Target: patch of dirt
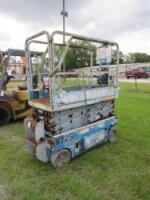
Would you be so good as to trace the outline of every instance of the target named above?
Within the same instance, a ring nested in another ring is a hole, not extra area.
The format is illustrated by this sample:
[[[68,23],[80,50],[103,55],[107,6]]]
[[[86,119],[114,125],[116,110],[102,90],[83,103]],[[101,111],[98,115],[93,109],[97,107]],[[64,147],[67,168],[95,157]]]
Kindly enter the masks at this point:
[[[4,200],[8,197],[8,193],[5,187],[1,185],[0,186],[0,200]]]
[[[13,141],[11,142],[18,143],[20,142],[20,138],[17,136],[12,136],[11,140]]]

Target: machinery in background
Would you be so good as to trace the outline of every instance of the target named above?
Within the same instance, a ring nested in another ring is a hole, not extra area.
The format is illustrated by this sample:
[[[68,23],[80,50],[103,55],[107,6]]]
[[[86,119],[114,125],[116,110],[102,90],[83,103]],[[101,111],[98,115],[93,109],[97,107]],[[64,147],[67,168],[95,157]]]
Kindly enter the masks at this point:
[[[25,79],[23,85],[16,85],[16,88],[12,91],[8,91],[7,88],[8,83],[17,76],[18,77],[23,75],[26,80],[26,70],[25,62],[21,63],[18,63],[14,62],[13,58],[20,57],[21,59],[25,59],[25,51],[23,50],[10,49],[2,53],[1,51],[1,53],[3,64],[3,70],[2,74],[0,78],[0,125],[3,125],[9,123],[11,119],[15,120],[23,118],[31,114],[31,108],[28,104],[28,95],[27,90],[26,81]],[[17,65],[19,70],[19,74],[17,74],[15,70]],[[31,58],[32,57],[36,54],[36,52],[32,52]],[[34,77],[35,86],[37,81],[36,81]]]
[[[40,160],[45,163],[50,161],[56,168],[60,168],[69,163],[71,159],[98,145],[108,141],[112,142],[116,140],[116,130],[115,126],[117,122],[117,118],[114,114],[114,103],[115,99],[118,95],[118,75],[119,53],[119,48],[117,43],[100,39],[69,33],[65,33],[65,37],[66,43],[56,43],[55,39],[59,36],[63,36],[64,32],[58,31],[53,32],[50,36],[49,32],[44,31],[32,36],[26,40],[26,52],[28,64],[28,88],[29,104],[32,108],[32,115],[26,118],[24,122],[26,142],[28,149]],[[84,70],[83,73],[71,72],[62,72],[61,69],[68,51],[71,48],[76,48],[88,51],[90,59],[91,66],[88,73]],[[34,90],[32,82],[33,63],[31,61],[30,52],[34,45],[41,44],[41,46],[45,45],[38,75],[38,89]],[[109,65],[111,61],[111,48],[115,48],[116,51],[117,61],[116,65],[112,67]],[[55,48],[64,46],[62,53],[59,59],[56,56]],[[93,55],[97,53],[97,62],[100,66],[96,68],[92,68],[93,64]],[[85,41],[91,44],[91,46],[82,46],[76,41]],[[75,41],[74,45],[71,41]],[[65,76],[65,81],[63,80]]]

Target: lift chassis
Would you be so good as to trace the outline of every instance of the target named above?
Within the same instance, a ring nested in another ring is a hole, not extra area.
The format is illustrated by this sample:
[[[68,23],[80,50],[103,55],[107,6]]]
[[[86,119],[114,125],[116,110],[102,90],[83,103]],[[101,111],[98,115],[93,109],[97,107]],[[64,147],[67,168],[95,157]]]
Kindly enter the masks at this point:
[[[54,38],[56,35],[63,36],[64,33],[60,31],[55,31],[50,35],[47,31],[43,31],[35,35],[34,35],[27,39],[25,45],[28,64],[28,94],[29,104],[32,108],[32,115],[26,118],[24,122],[26,142],[28,149],[41,161],[45,163],[50,161],[56,168],[60,168],[69,163],[71,159],[100,144],[105,143],[108,141],[113,142],[116,140],[116,127],[117,119],[114,113],[114,102],[118,95],[118,75],[119,53],[119,48],[117,43],[105,40],[98,39],[70,33],[65,33],[65,37],[67,40],[65,44],[56,43]],[[83,70],[82,74],[77,71],[65,72],[61,71],[63,63],[70,48],[86,49],[90,57],[90,66],[88,70]],[[43,53],[40,66],[38,70],[38,88],[34,91],[32,80],[33,67],[32,60],[30,56],[31,47],[33,44],[46,45],[46,49]],[[99,49],[108,49],[114,47],[115,47],[116,55],[116,66],[111,68],[109,56],[105,54],[106,58],[98,57],[99,64],[95,69],[93,66],[93,56],[97,50],[100,55]],[[56,53],[55,49],[59,46],[64,48],[59,59],[56,59]],[[78,41],[82,41],[90,43],[90,46],[83,45]],[[39,40],[40,36],[45,36],[46,40]],[[75,85],[75,80],[78,79],[79,85]]]
[[[113,115],[112,117],[102,120],[83,127],[58,135],[52,137],[50,141],[47,137],[46,131],[45,133],[44,130],[44,124],[41,122],[38,123],[35,130],[35,137],[36,139],[33,143],[33,141],[30,134],[32,134],[30,129],[32,121],[30,121],[30,118],[27,118],[25,123],[29,125],[26,128],[26,143],[29,150],[41,161],[45,163],[50,162],[57,168],[60,168],[69,163],[71,159],[82,154],[84,152],[92,148],[104,143],[108,142],[114,142],[116,139],[116,129],[115,127],[117,122],[117,118]],[[41,142],[40,138],[42,138]]]

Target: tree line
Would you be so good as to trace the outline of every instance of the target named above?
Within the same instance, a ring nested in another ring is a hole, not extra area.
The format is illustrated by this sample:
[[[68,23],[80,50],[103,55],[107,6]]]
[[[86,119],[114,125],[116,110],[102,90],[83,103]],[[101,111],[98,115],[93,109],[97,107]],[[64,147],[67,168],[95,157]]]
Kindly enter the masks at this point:
[[[65,58],[65,61],[66,71],[71,70],[77,68],[89,67],[91,62],[91,54],[93,58],[93,66],[97,65],[96,64],[96,53],[95,46],[92,44],[88,42],[83,41],[81,42],[74,42],[70,45],[76,48],[69,48]],[[123,53],[121,50],[119,53],[119,62],[120,64],[133,63],[141,63],[150,62],[150,55],[149,55],[145,53],[136,52],[134,53],[130,53],[127,55],[123,54]],[[64,51],[64,47],[58,46],[55,49],[55,53],[56,57],[55,62],[57,64],[61,56],[63,51]],[[113,49],[112,54],[111,64],[115,64],[116,62],[116,50],[115,52]],[[2,62],[2,58],[0,55],[0,71],[1,73],[3,69]],[[80,45],[80,49],[79,47]]]
[[[90,52],[88,49],[87,51],[83,48],[84,49],[73,48],[69,48],[68,52],[65,59],[66,69],[66,70],[70,69],[69,70],[76,68],[90,67]],[[145,53],[136,52],[134,53],[130,53],[126,55],[121,51],[119,53],[119,62],[120,64],[137,63],[141,63],[150,62],[150,55]],[[95,46],[90,44],[89,42],[80,42],[72,44],[75,45],[83,47],[90,49],[94,49]],[[112,49],[112,53],[111,64],[115,64],[117,60],[116,51]],[[97,51],[93,50],[93,64],[95,67],[96,63],[96,52]],[[61,55],[63,48],[61,47],[62,48],[58,47],[56,51],[56,56]]]

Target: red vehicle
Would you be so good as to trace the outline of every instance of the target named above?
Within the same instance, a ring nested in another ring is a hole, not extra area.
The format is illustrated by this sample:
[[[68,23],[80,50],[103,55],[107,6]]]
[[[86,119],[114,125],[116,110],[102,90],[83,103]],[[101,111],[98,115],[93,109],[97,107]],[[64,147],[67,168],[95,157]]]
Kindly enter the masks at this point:
[[[143,69],[134,69],[132,70],[127,71],[126,70],[125,75],[127,79],[134,78],[149,78],[149,73]]]

